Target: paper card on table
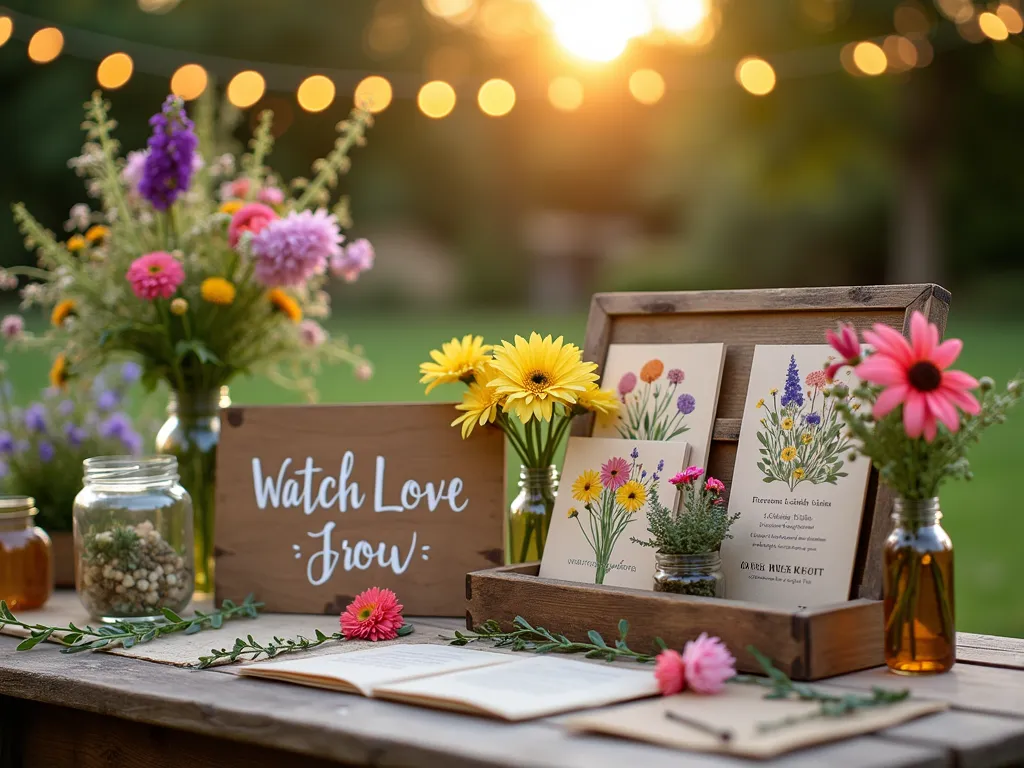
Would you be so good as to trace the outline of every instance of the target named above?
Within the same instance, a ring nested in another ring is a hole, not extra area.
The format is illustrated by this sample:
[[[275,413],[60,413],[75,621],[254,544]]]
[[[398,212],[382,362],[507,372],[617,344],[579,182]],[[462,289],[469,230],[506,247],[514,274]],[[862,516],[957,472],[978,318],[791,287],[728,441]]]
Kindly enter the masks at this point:
[[[592,436],[647,440],[680,440],[691,444],[690,463],[706,467],[725,358],[725,345],[721,343],[689,343],[685,344],[610,344],[603,369],[602,388],[615,390],[624,403],[617,420],[596,424]]]
[[[516,660],[508,655],[444,645],[420,644],[405,644],[323,656],[257,664],[240,668],[239,675],[264,678],[372,696],[379,685],[417,678],[421,678],[490,665],[511,663]]]
[[[513,721],[539,717],[574,710],[605,705],[658,694],[657,682],[650,670],[643,671],[624,669],[618,666],[598,664],[543,656],[517,660],[510,664],[480,668],[434,677],[381,686],[375,690],[375,697],[475,714],[485,714]]]
[[[864,458],[849,462],[850,443],[834,398],[825,394],[831,389],[821,369],[832,348],[826,345],[757,345],[754,352],[729,501],[729,512],[741,514],[721,550],[728,598],[797,609],[848,600],[870,465]],[[848,367],[838,378],[851,389],[857,382]]]
[[[765,689],[758,686],[731,684],[721,694],[706,696],[688,693],[620,706],[597,712],[573,715],[563,722],[571,731],[607,734],[682,749],[733,754],[756,758],[768,758],[799,748],[881,730],[921,716],[941,711],[949,707],[945,702],[910,700],[887,706],[860,710],[855,714],[834,718],[815,718],[763,732],[759,726],[787,718],[811,715],[819,709],[818,703],[811,701],[765,699]],[[692,722],[688,724],[666,716],[669,711]],[[731,735],[728,741],[714,735],[708,730]]]
[[[647,589],[652,589],[655,564],[654,550],[631,541],[631,537],[647,540],[647,509],[653,488],[664,505],[673,505],[677,493],[668,480],[685,466],[690,448],[687,442],[636,441],[607,438],[571,437],[568,443],[562,474],[562,489],[557,497],[539,574],[542,577]]]

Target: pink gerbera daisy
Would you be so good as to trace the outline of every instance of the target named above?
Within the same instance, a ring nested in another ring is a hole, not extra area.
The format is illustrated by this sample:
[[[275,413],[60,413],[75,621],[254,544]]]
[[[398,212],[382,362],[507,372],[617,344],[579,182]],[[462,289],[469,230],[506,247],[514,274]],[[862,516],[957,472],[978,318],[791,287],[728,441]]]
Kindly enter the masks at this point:
[[[734,658],[724,643],[717,637],[710,637],[704,632],[696,640],[686,642],[681,658],[685,671],[685,679],[689,688],[697,693],[714,694],[723,690],[725,682],[736,675]]]
[[[624,458],[619,457],[610,459],[601,466],[600,478],[603,486],[613,491],[618,489],[628,481],[630,476],[630,465]]]
[[[947,370],[957,358],[963,346],[959,339],[950,339],[940,344],[938,328],[917,311],[911,318],[910,342],[892,328],[879,324],[863,335],[876,351],[856,367],[855,374],[863,380],[885,387],[874,405],[873,414],[876,419],[883,418],[898,406],[903,405],[903,420],[906,433],[911,439],[923,436],[928,443],[935,439],[939,420],[953,433],[960,427],[959,409],[974,416],[980,412],[980,404],[969,391],[978,386],[978,380],[961,371]]]
[[[403,605],[399,603],[396,594],[390,590],[373,587],[356,596],[340,616],[341,630],[346,639],[361,639],[374,641],[395,639],[404,623],[402,615]]]
[[[185,278],[184,268],[169,252],[157,251],[142,256],[132,262],[126,274],[126,278],[130,283],[133,291],[138,298],[151,301],[160,298],[167,299],[172,296]]]

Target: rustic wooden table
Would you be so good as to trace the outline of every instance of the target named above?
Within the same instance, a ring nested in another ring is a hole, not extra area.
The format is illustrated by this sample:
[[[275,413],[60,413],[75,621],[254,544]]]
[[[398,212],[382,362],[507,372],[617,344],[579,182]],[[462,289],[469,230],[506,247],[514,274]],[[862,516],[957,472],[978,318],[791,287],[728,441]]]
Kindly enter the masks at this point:
[[[752,761],[672,750],[622,740],[568,734],[557,717],[516,724],[401,705],[298,686],[237,677],[232,667],[199,671],[99,653],[68,657],[48,643],[29,652],[16,652],[17,638],[0,637],[0,766],[157,768],[185,766],[247,767],[300,765],[306,768],[334,765],[385,766],[550,766],[560,768],[611,766],[694,766],[750,768]],[[878,733],[792,753],[763,764],[773,766],[1024,766],[1024,640],[960,634],[959,663],[951,674],[924,678],[896,678],[877,668],[816,684],[866,688],[876,684],[910,686],[915,696],[949,701],[953,709]],[[414,620],[420,633],[460,628],[458,620]]]

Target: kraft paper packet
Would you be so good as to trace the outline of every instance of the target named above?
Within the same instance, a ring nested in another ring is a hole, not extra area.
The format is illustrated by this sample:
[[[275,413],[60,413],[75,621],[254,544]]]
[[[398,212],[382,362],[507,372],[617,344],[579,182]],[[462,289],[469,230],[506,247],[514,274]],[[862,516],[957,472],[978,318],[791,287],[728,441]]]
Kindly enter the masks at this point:
[[[758,732],[758,725],[817,712],[818,703],[795,700],[765,700],[766,689],[759,686],[728,683],[724,692],[714,695],[687,693],[629,704],[568,717],[563,722],[571,731],[599,733],[681,749],[766,759],[804,747],[877,731],[949,708],[945,702],[910,699],[901,703],[859,711],[855,714],[833,718],[818,718],[764,732]],[[717,730],[731,732],[731,739],[727,742],[694,727],[666,717],[669,710]]]

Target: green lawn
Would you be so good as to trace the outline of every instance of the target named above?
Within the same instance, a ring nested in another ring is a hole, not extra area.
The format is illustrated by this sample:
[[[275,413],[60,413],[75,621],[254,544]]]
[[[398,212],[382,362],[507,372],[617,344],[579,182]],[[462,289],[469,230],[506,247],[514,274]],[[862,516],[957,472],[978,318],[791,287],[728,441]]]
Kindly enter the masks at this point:
[[[1024,407],[1011,415],[1006,425],[997,426],[973,452],[975,480],[947,486],[942,495],[945,524],[955,542],[958,568],[956,576],[958,628],[964,631],[1024,637],[1024,593],[1017,590],[1024,537],[1024,515],[1015,488],[1024,457]],[[455,335],[474,332],[493,340],[532,330],[565,334],[567,338],[581,344],[586,318],[582,312],[560,316],[538,316],[525,310],[487,313],[479,310],[472,312],[387,315],[363,314],[336,320],[335,334],[343,330],[364,347],[377,367],[372,382],[356,381],[349,371],[341,368],[324,373],[319,380],[322,402],[419,401],[425,400],[416,372],[417,364],[426,358],[427,351]],[[954,311],[948,333],[963,338],[967,347],[960,362],[968,372],[991,375],[1001,383],[1024,368],[1024,320],[1011,323],[974,317],[958,318]],[[29,399],[36,388],[44,385],[48,360],[43,354],[5,354],[19,401]],[[263,380],[240,381],[231,391],[236,402],[253,403],[297,402],[297,397]],[[457,390],[441,388],[429,398],[442,401],[456,397]]]

